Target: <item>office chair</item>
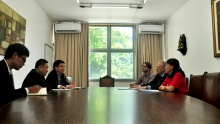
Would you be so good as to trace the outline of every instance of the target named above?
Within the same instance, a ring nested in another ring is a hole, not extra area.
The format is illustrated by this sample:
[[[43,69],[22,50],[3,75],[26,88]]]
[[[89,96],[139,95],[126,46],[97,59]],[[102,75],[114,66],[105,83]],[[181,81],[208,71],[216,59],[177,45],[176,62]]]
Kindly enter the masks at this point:
[[[103,77],[100,77],[99,84],[100,87],[114,87],[114,78],[113,78],[108,75],[107,75]]]
[[[189,96],[191,96],[201,100],[202,98],[202,94],[203,82],[204,74],[202,75],[195,75],[191,74],[190,77],[189,94],[188,92]]]

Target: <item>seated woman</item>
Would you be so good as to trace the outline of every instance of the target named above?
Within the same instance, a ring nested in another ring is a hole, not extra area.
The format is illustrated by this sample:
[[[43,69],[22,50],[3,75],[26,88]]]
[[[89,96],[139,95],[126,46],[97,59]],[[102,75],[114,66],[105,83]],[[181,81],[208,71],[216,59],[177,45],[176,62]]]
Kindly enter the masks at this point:
[[[173,58],[169,59],[167,61],[166,68],[165,66],[166,71],[165,71],[168,75],[167,77],[159,88],[159,90],[164,91],[172,91],[180,93],[185,94],[187,95],[188,93],[188,89],[185,78],[185,74],[182,70],[179,64],[179,61],[177,59]]]

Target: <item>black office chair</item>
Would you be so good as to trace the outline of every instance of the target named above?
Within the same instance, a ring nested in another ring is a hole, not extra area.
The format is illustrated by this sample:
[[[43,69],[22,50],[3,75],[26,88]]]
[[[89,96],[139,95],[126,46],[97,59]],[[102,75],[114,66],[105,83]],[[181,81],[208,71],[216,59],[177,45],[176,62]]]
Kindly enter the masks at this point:
[[[100,77],[99,84],[100,87],[114,87],[114,78],[113,78],[108,75],[107,75],[103,77]]]

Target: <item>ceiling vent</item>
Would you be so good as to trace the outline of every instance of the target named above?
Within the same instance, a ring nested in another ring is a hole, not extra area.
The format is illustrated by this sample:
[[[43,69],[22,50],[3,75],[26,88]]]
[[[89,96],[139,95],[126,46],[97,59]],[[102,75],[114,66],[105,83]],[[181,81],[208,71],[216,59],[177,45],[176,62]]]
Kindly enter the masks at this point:
[[[139,27],[139,34],[163,34],[164,32],[164,24],[140,24]]]
[[[81,31],[81,24],[73,22],[59,22],[61,23],[56,23],[55,26],[55,32],[58,33],[80,33]]]

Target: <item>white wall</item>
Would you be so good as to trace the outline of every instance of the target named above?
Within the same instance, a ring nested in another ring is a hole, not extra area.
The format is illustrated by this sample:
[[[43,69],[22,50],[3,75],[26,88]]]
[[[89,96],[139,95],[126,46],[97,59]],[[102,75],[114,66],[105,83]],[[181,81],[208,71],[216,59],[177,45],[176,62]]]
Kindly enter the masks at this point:
[[[211,0],[189,0],[186,4],[175,13],[166,23],[165,41],[166,55],[166,59],[173,57],[177,58],[180,62],[182,68],[185,72],[188,78],[190,74],[201,74],[205,71],[212,72],[220,72],[220,58],[213,58],[213,44],[211,10]],[[41,9],[34,0],[1,0],[22,16],[26,19],[26,30],[25,45],[30,51],[30,56],[27,60],[26,65],[18,71],[13,70],[15,83],[15,87],[18,88],[21,86],[23,80],[27,74],[34,66],[36,61],[40,58],[44,58],[44,44],[46,43],[51,44],[52,40],[52,21],[48,17]],[[179,38],[180,34],[182,34],[184,33],[186,37],[188,50],[186,55],[184,56],[177,50]],[[96,83],[90,86],[96,86]],[[0,59],[4,58],[0,55]]]
[[[26,28],[25,45],[29,50],[30,51],[30,55],[26,62],[24,67],[22,67],[19,71],[13,70],[15,88],[20,88],[25,77],[32,68],[34,68],[35,64],[36,61],[41,58],[44,58],[44,47],[45,43],[50,44],[51,46],[52,38],[52,22],[49,18],[42,10],[35,1],[36,0],[1,0],[5,3],[15,11],[19,14],[26,19]],[[4,56],[0,56],[0,61],[3,57]]]
[[[180,61],[180,65],[185,72],[188,77],[192,74],[203,74],[204,71],[213,72],[220,72],[220,58],[214,58],[213,47],[212,21],[211,10],[211,0],[190,0],[182,7],[170,18],[168,20],[166,24],[166,32],[165,36],[166,48],[166,59],[171,58],[176,58]],[[180,34],[185,34],[188,48],[186,55],[184,56],[178,51],[177,50]]]

